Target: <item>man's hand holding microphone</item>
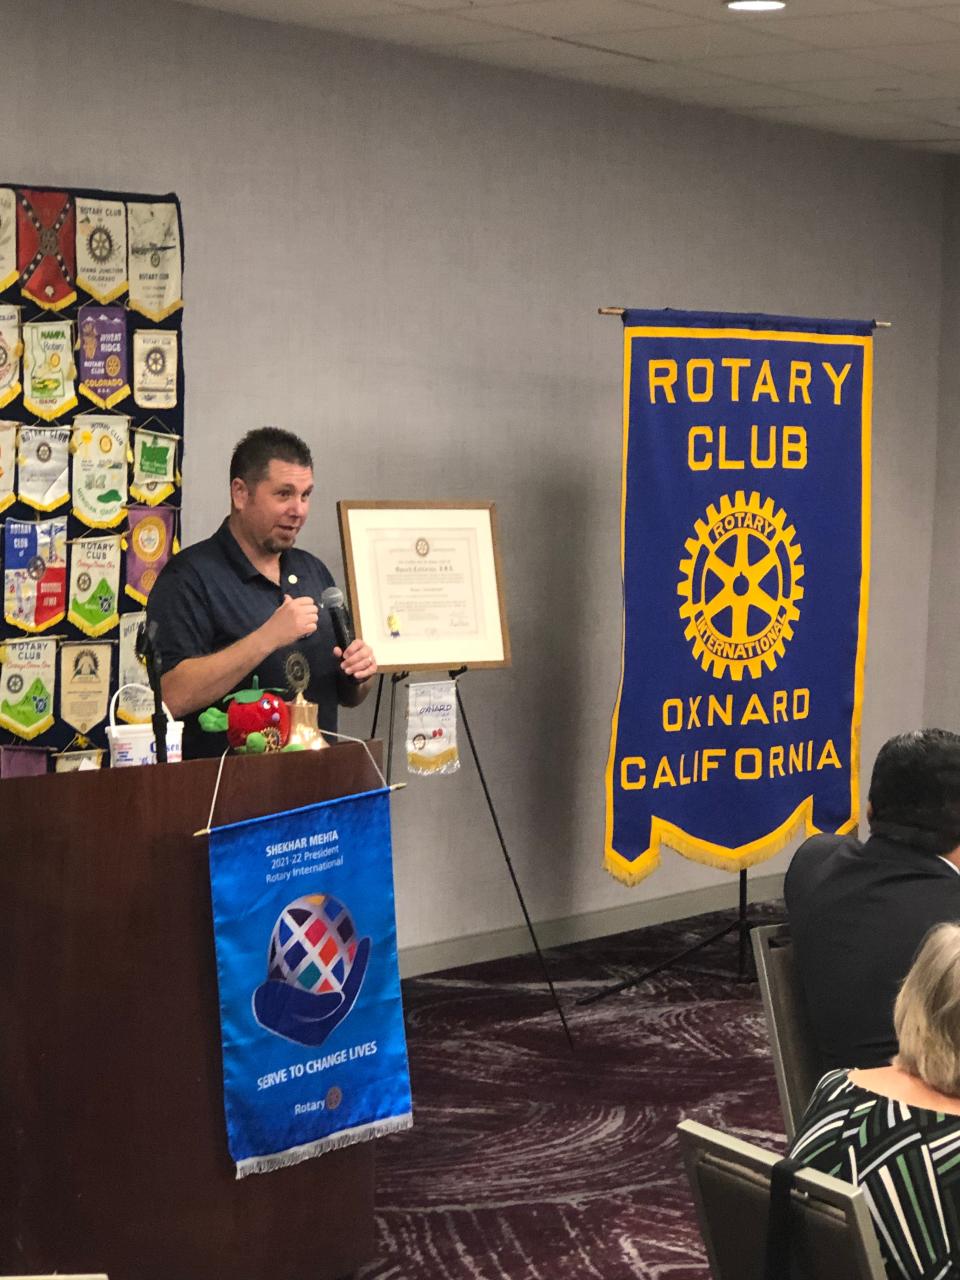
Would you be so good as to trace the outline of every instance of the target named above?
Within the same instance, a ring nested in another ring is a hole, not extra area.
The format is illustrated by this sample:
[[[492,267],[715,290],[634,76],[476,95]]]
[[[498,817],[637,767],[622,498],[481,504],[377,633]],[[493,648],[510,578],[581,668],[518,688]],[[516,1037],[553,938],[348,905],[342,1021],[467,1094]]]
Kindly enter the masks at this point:
[[[328,610],[337,643],[332,651],[341,660],[341,671],[357,685],[372,678],[377,673],[377,664],[373,652],[363,640],[354,637],[352,624],[341,589],[329,586],[322,594],[320,607],[311,596],[292,597],[286,594],[283,601],[266,624],[274,649],[286,647],[316,632],[319,620],[319,607]]]

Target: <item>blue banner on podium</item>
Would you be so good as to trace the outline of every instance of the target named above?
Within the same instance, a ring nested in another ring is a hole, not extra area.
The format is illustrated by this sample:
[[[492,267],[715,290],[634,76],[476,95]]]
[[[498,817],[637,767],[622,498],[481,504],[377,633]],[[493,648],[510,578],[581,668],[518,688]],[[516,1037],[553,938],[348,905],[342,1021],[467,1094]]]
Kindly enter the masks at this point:
[[[397,958],[388,791],[384,789],[214,829],[210,835],[210,865],[223,1049],[224,1095],[229,1149],[239,1177],[298,1162],[333,1149],[410,1127],[412,1112]]]

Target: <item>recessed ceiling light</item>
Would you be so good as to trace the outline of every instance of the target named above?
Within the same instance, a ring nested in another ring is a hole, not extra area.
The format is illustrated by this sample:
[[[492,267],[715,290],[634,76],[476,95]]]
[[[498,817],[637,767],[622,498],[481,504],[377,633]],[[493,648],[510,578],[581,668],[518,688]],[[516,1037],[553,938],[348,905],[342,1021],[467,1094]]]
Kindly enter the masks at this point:
[[[732,10],[741,11],[760,12],[780,10],[786,7],[786,0],[725,0],[726,7]]]

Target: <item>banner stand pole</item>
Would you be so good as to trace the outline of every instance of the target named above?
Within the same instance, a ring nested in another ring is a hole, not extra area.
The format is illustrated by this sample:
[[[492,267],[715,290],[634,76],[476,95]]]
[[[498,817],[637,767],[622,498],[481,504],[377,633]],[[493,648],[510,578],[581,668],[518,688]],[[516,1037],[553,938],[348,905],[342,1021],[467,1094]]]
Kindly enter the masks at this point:
[[[738,934],[738,962],[737,981],[746,982],[749,976],[749,938],[750,926],[748,916],[747,891],[747,870],[742,868],[739,872],[739,903],[737,917],[733,922],[714,932],[687,948],[638,975],[602,989],[578,1000],[577,1006],[587,1006],[640,984],[653,976],[676,966],[682,961],[736,930]]]
[[[375,738],[378,725],[383,689],[384,679],[384,675],[381,671],[378,678],[377,692],[375,701],[373,719],[370,735],[370,740]]]
[[[615,316],[621,319],[625,313],[626,308],[615,306],[601,306],[597,308],[597,314],[601,316]],[[892,328],[892,321],[876,320],[874,322],[876,328]]]
[[[480,761],[460,691],[459,677],[467,672],[466,666],[448,672],[455,685],[457,704],[480,781],[501,849],[545,982],[548,987],[570,1050],[574,1052],[574,1042],[560,1001],[539,943],[508,849]]]

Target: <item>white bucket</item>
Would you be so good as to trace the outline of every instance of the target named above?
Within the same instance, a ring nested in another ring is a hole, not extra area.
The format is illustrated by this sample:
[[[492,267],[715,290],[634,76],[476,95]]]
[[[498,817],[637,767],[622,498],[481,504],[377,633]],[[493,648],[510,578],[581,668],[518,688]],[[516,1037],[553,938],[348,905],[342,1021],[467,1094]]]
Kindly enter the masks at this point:
[[[110,702],[110,723],[105,732],[110,750],[110,767],[142,766],[156,763],[156,746],[152,724],[117,724],[115,715],[117,702],[122,691],[128,688],[148,688],[138,684],[125,684],[118,688]],[[182,758],[182,744],[183,722],[174,720],[164,704],[164,709],[167,719],[167,758],[169,763],[180,762]]]

